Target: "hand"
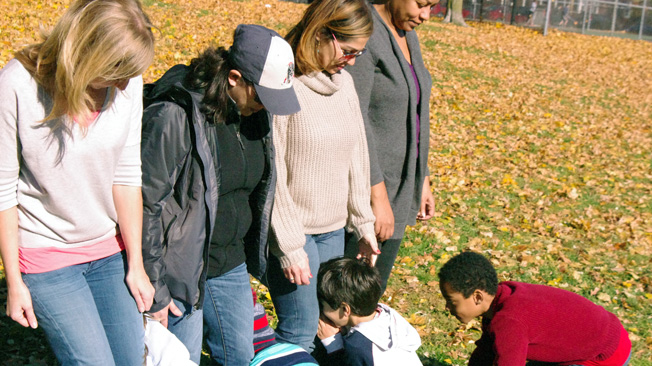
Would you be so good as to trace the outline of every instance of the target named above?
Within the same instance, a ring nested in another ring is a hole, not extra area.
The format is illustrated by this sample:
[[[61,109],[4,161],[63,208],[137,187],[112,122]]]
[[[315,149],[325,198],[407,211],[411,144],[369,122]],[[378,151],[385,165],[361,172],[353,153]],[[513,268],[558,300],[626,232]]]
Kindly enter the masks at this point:
[[[389,200],[384,181],[371,187],[372,194],[371,195],[371,204],[372,210],[376,219],[374,227],[377,240],[381,242],[390,239],[394,232],[394,215]]]
[[[292,283],[299,285],[306,285],[310,284],[309,279],[313,277],[309,265],[309,260],[307,257],[305,261],[302,265],[295,264],[283,269],[284,274],[287,279]]]
[[[375,236],[371,234],[366,234],[360,239],[358,243],[359,247],[359,252],[356,258],[358,259],[363,258],[368,258],[371,266],[374,267],[378,256],[381,252],[378,248],[378,244]]]
[[[183,315],[182,311],[176,306],[172,299],[167,306],[160,310],[156,312],[150,312],[149,314],[154,320],[158,321],[167,328],[168,324],[168,312],[169,312],[178,317]]]
[[[20,324],[25,327],[37,328],[38,324],[33,310],[30,292],[26,285],[22,282],[9,287],[8,291],[6,313],[9,317]]]
[[[327,319],[323,319],[320,316],[317,335],[320,340],[322,340],[330,337],[340,332],[340,328],[334,325]]]
[[[153,301],[155,290],[150,281],[142,266],[139,268],[129,269],[129,270],[126,276],[126,282],[129,289],[136,302],[139,312],[144,312],[150,309]]]
[[[417,215],[417,219],[421,221],[425,221],[431,219],[435,212],[434,204],[435,202],[434,197],[430,188],[429,177],[426,177],[423,184],[421,202],[420,210]]]

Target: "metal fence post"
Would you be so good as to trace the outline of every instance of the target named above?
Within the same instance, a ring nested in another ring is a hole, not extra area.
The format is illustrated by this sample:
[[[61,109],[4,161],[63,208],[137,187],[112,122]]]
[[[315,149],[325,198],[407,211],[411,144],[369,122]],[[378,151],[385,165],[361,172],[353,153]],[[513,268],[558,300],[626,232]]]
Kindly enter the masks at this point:
[[[615,0],[614,4],[614,8],[612,18],[611,31],[612,35],[615,31],[616,23],[617,19],[618,5],[618,0]]]
[[[552,6],[552,2],[551,0],[547,0],[546,14],[545,17],[544,23],[543,34],[544,36],[548,34],[548,30],[550,17],[550,14]]]
[[[582,30],[581,34],[585,34],[587,18],[587,14],[588,4],[585,2],[588,0],[582,0],[583,5],[582,7],[583,11]]]
[[[647,0],[644,0],[643,3],[643,7],[642,9],[640,22],[639,33],[638,39],[641,40],[643,35],[643,31],[645,22],[645,15],[647,7]]]

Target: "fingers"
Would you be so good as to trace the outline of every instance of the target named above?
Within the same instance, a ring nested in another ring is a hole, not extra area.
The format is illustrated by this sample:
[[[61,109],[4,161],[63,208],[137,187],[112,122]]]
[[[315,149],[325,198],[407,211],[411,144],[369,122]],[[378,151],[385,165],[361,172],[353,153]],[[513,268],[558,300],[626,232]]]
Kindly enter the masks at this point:
[[[378,255],[374,254],[370,254],[366,255],[361,253],[357,255],[356,258],[357,259],[367,258],[369,262],[369,266],[374,267],[376,263]]]
[[[423,196],[419,213],[417,215],[417,220],[423,221],[431,219],[434,215],[435,208],[434,205],[434,197],[429,191]]]
[[[140,292],[136,289],[135,288],[132,292],[132,294],[136,302],[137,306],[138,309],[141,313],[145,311],[145,304],[142,298],[141,297]]]
[[[365,243],[374,255],[375,254],[380,254],[380,251],[378,247],[378,242],[375,237],[369,234],[368,234],[362,237],[362,239],[366,242]]]
[[[31,328],[36,329],[38,326],[37,320],[33,310],[31,307],[29,309],[25,309],[25,318],[28,324]],[[23,325],[26,326],[28,325]]]
[[[155,291],[153,287],[149,281],[147,281],[145,285],[145,290],[141,292],[143,300],[144,306],[144,311],[146,311],[150,309],[153,303],[154,295]]]
[[[388,224],[384,224],[380,223],[377,221],[375,225],[376,236],[377,240],[382,242],[383,241],[388,240],[392,236],[394,231],[394,227],[392,223],[391,225]]]
[[[177,307],[173,301],[170,302],[169,312],[178,317],[182,316],[183,314],[183,312]]]
[[[288,281],[297,285],[308,285],[310,282],[310,278],[312,278],[312,274],[309,267],[307,258],[303,268],[298,265],[293,265],[289,267],[283,269],[285,276],[288,280]]]
[[[7,314],[10,318],[18,323],[24,327],[30,327],[34,329],[38,328],[38,323],[32,307],[31,306],[25,306],[18,309],[14,311],[7,310]]]
[[[174,300],[171,300],[169,305],[162,309],[156,312],[153,312],[149,313],[152,319],[156,320],[157,321],[167,328],[168,324],[168,313],[171,312],[176,315],[173,310],[172,308],[176,309],[179,313],[180,314],[176,316],[181,316],[182,314],[176,306],[173,301]]]

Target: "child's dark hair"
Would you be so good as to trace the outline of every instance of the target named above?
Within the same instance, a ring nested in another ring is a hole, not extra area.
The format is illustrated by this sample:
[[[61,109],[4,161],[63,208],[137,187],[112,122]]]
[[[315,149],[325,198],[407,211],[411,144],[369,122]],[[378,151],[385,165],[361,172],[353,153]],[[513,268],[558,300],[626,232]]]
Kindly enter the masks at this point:
[[[332,259],[320,265],[318,276],[317,294],[320,304],[324,302],[334,309],[338,309],[344,302],[350,306],[352,314],[359,316],[367,316],[372,314],[376,310],[378,302],[382,294],[382,290],[380,276],[378,270],[374,267],[369,266],[366,261],[340,257]]]
[[[440,286],[447,282],[453,290],[462,294],[466,299],[476,290],[482,290],[491,295],[495,295],[497,290],[498,282],[498,278],[495,269],[487,258],[478,253],[470,251],[466,251],[450,259],[439,271],[439,278]]]

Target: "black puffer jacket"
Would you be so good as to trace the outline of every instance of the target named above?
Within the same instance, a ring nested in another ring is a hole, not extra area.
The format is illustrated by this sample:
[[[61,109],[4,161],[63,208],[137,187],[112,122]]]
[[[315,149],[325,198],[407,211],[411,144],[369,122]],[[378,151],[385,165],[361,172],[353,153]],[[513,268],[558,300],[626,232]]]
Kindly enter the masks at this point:
[[[143,228],[143,259],[147,273],[156,291],[153,305],[150,311],[155,312],[167,306],[173,297],[200,308],[203,300],[203,293],[210,241],[215,223],[219,193],[220,179],[219,161],[216,165],[214,159],[219,160],[215,130],[209,126],[199,106],[204,94],[186,89],[182,84],[189,68],[183,64],[171,68],[157,83],[145,85],[141,151],[143,170],[143,197],[144,205]],[[262,119],[255,124],[266,130],[262,132],[266,163],[262,179],[251,195],[252,225],[245,237],[245,248],[248,270],[254,276],[260,279],[266,270],[268,249],[267,243],[276,178],[271,130],[271,116],[264,110],[249,117]]]

